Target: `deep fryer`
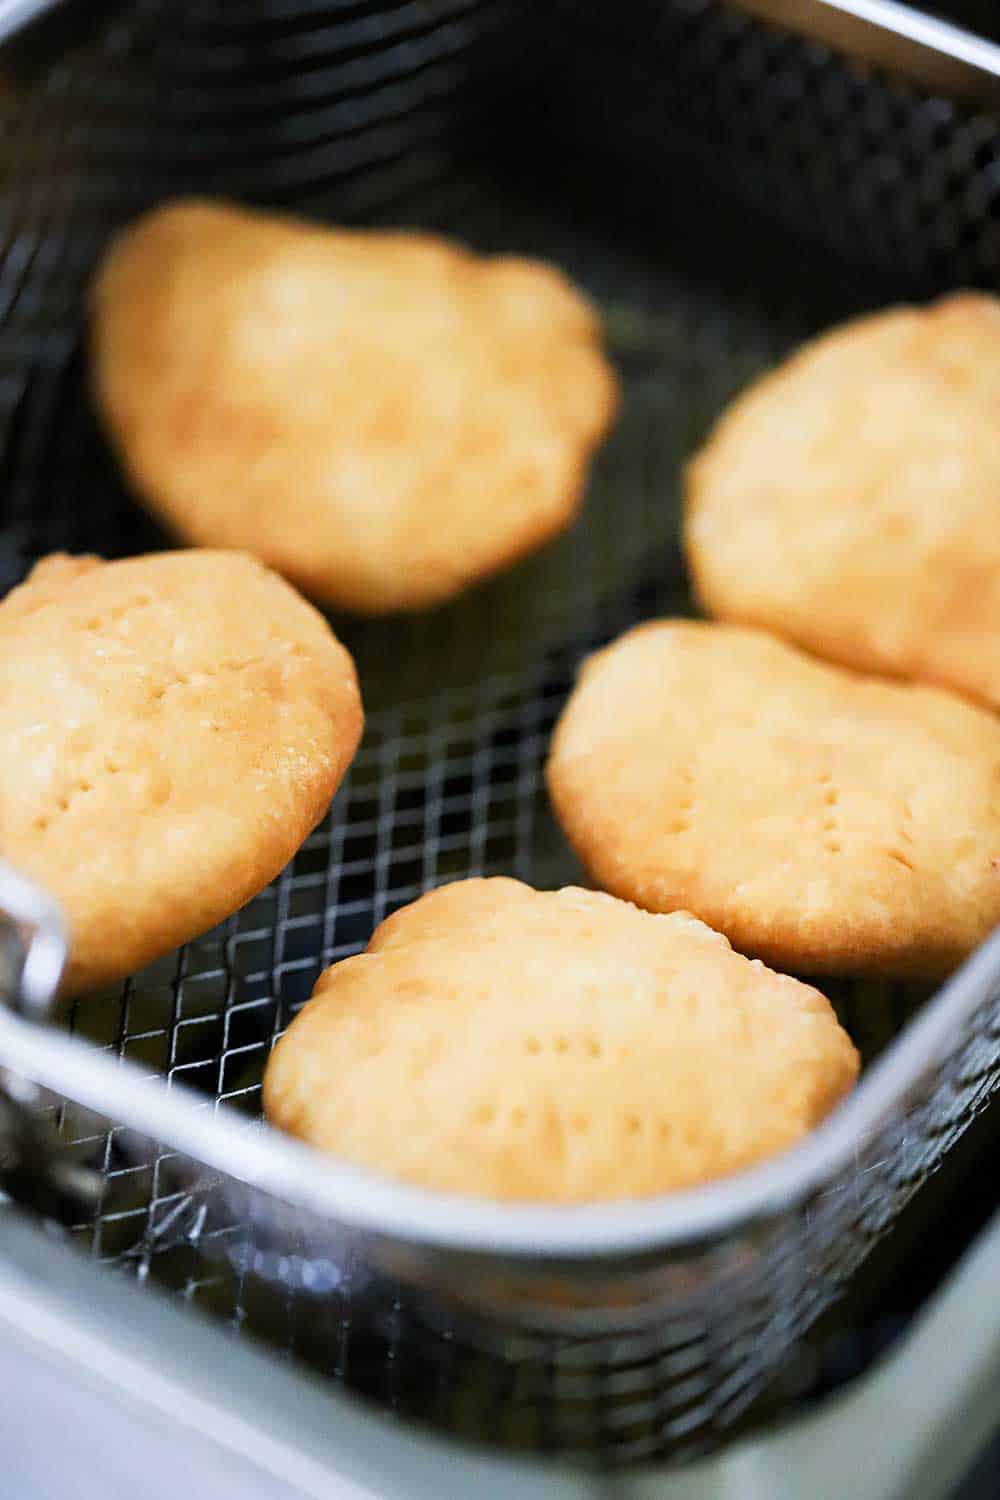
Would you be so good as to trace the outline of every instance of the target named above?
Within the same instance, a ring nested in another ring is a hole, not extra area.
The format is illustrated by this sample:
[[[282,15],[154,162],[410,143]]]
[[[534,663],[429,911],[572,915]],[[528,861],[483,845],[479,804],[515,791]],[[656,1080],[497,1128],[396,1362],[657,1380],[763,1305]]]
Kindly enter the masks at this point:
[[[84,342],[87,279],[111,232],[150,204],[183,192],[216,193],[343,223],[438,228],[485,250],[538,254],[565,267],[597,300],[626,393],[621,421],[596,465],[581,524],[541,555],[449,606],[417,618],[334,622],[357,660],[369,717],[364,746],[330,816],[277,881],[227,923],[111,991],[50,1007],[45,978],[61,937],[45,898],[6,874],[0,894],[15,917],[0,1045],[9,1101],[8,1185],[95,1255],[206,1309],[388,1408],[450,1434],[610,1467],[706,1454],[780,1404],[783,1373],[921,1188],[992,1098],[1000,1072],[1000,938],[994,938],[939,992],[880,982],[823,984],[866,1058],[865,1078],[852,1099],[800,1149],[741,1177],[655,1202],[566,1210],[470,1204],[379,1182],[260,1129],[260,1078],[269,1049],[328,962],[359,949],[386,913],[445,878],[508,872],[542,886],[581,878],[547,809],[541,775],[549,732],[584,655],[638,618],[693,610],[677,542],[681,464],[734,391],[802,337],[854,312],[964,284],[997,285],[1000,261],[1000,48],[957,49],[950,31],[862,65],[826,44],[713,0],[621,0],[619,6],[522,0],[224,0],[135,4],[58,4],[0,50],[0,567],[5,588],[54,547],[122,555],[169,544],[127,490],[96,424],[87,389]],[[947,93],[926,69],[952,43]],[[15,949],[31,933],[27,982]]]

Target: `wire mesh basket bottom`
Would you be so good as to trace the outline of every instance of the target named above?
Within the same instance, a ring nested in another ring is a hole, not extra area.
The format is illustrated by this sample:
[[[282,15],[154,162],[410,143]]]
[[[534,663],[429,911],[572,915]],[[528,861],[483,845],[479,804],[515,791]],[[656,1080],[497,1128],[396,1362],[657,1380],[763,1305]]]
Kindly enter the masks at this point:
[[[365,745],[331,816],[277,882],[223,927],[137,976],[121,990],[77,1001],[61,1019],[97,1045],[256,1117],[267,1051],[328,962],[361,948],[382,916],[436,882],[473,873],[514,873],[542,887],[578,878],[543,797],[541,770],[550,729],[583,654],[638,618],[691,609],[677,544],[678,468],[730,395],[779,353],[816,328],[886,297],[885,286],[803,253],[788,234],[755,229],[722,201],[693,200],[662,218],[627,225],[593,204],[595,186],[620,205],[615,177],[591,179],[588,198],[552,194],[542,151],[474,159],[466,128],[477,38],[519,7],[447,0],[388,6],[302,3],[169,6],[117,6],[65,56],[12,77],[4,195],[10,229],[0,262],[0,415],[3,419],[0,582],[15,582],[36,555],[55,547],[126,553],[165,543],[122,487],[87,404],[80,340],[86,274],[112,226],[161,195],[194,189],[285,202],[330,219],[442,228],[486,250],[542,254],[567,268],[599,302],[626,393],[623,417],[596,467],[581,525],[546,553],[447,608],[411,621],[336,622],[357,659],[370,716]],[[550,1301],[601,1307],[601,1325],[571,1332],[523,1305],[468,1306],[477,1265],[454,1266],[453,1286],[423,1284],[378,1247],[231,1183],[190,1191],[197,1167],[147,1145],[127,1154],[111,1119],[94,1131],[65,1109],[62,1129],[107,1175],[101,1212],[76,1228],[98,1257],[122,1263],[397,1410],[482,1439],[617,1462],[698,1452],[730,1435],[795,1344],[996,1086],[1000,1066],[1000,1011],[994,984],[926,1081],[922,1098],[900,1099],[842,1176],[759,1223],[735,1223],[723,1238],[641,1264],[617,1259],[594,1285],[570,1265]],[[733,27],[708,4],[678,6],[693,59],[735,66],[766,95],[775,48],[769,33],[738,22],[738,49],[707,47]],[[868,1062],[890,1045],[924,997],[895,986],[842,984],[832,995]],[[808,111],[811,88],[852,98],[862,85],[828,57],[781,43],[782,79],[799,78],[796,109]],[[975,172],[989,170],[979,126]],[[907,199],[905,163],[891,190]],[[910,107],[894,94],[895,121]]]

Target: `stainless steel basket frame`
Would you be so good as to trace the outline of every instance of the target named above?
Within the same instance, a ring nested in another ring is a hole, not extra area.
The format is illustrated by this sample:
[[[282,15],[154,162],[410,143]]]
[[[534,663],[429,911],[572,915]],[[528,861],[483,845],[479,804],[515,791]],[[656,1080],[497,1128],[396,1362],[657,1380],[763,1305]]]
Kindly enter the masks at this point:
[[[169,1084],[39,1019],[60,940],[56,916],[40,892],[0,879],[0,902],[47,951],[46,976],[32,987],[32,1016],[0,1012],[0,1066],[23,1106],[47,1094],[64,1137],[142,1165],[149,1178],[148,1221],[132,1262],[144,1276],[172,1246],[234,1269],[235,1276],[271,1288],[289,1316],[277,1343],[309,1339],[323,1369],[357,1387],[353,1366],[358,1332],[371,1329],[381,1368],[376,1398],[393,1407],[489,1440],[614,1463],[694,1455],[733,1433],[804,1334],[1000,1083],[1000,937],[992,938],[869,1067],[854,1097],[795,1152],[732,1180],[660,1200],[574,1209],[503,1206],[418,1192],[320,1157],[222,1107],[221,1066],[213,1097]],[[537,661],[490,660],[489,694],[430,695],[421,705],[420,752],[409,767],[425,847],[390,881],[397,762],[408,753],[404,709],[390,699],[375,708],[376,745],[363,795],[373,877],[347,932],[339,932],[347,816],[306,843],[315,910],[292,972],[283,961],[296,887],[294,874],[282,876],[259,923],[276,939],[271,955],[253,962],[251,1005],[273,1008],[259,1053],[303,997],[301,984],[322,957],[325,962],[365,940],[363,927],[397,903],[455,872],[441,857],[447,762],[462,760],[463,874],[498,866],[473,824],[489,801],[495,727],[518,793],[507,868],[541,885],[564,877],[560,859],[536,858],[531,829],[547,727],[581,653],[678,594],[663,521],[642,495],[632,516],[646,549],[616,555],[602,572],[603,549],[614,550],[613,479],[633,473],[650,459],[641,443],[658,421],[660,361],[669,392],[684,391],[688,341],[729,362],[705,400],[716,409],[739,381],[815,324],[791,317],[739,364],[741,322],[754,323],[740,303],[634,280],[602,242],[595,257],[579,224],[561,225],[554,237],[527,217],[508,230],[501,197],[476,231],[485,248],[529,248],[557,259],[594,289],[608,322],[613,352],[631,363],[636,424],[554,578],[564,591],[580,565],[594,599],[583,615],[556,602],[531,620],[543,632]],[[5,583],[51,542],[47,524],[32,530],[35,498],[58,489],[73,518],[68,544],[91,546],[90,495],[63,476],[82,452],[94,458],[77,394],[82,374],[77,342],[80,298],[92,260],[112,223],[161,193],[190,189],[158,144],[154,123],[174,147],[188,107],[170,106],[135,141],[133,107],[144,108],[142,50],[105,117],[99,69],[68,88],[71,68],[53,73],[53,110],[43,89],[11,175],[26,226],[0,264],[0,289],[8,290],[2,414],[15,558],[4,556]],[[938,206],[929,173],[866,184],[893,212],[873,218],[868,197],[851,205],[868,226],[873,259],[895,268],[899,244],[914,245],[904,269],[941,285],[936,241],[943,236],[954,250],[947,275],[993,275],[997,246],[978,230],[999,135],[989,121],[926,110],[873,80],[870,117],[854,110],[857,76],[706,1],[637,4],[628,13],[669,15],[671,42],[690,36],[675,77],[698,97],[707,71],[727,84],[751,74],[762,109],[744,159],[766,187],[783,162],[765,153],[775,115],[761,79],[792,73],[802,88],[778,101],[799,114],[804,149],[843,122],[851,150],[829,168],[836,189],[883,128],[883,116],[917,123],[904,145],[912,160],[926,131],[944,131],[938,175],[964,170],[969,191]],[[291,183],[280,139],[260,190],[265,201],[298,201],[339,214],[340,199],[328,195],[343,131],[347,179],[365,169],[376,186],[346,199],[345,217],[391,223],[414,183],[437,182],[441,100],[471,42],[476,0],[399,4],[390,8],[398,31],[366,94],[353,80],[329,110],[322,99],[313,152]],[[60,159],[60,132],[44,126],[51,112],[75,149],[87,143],[88,90],[99,97],[95,153],[109,220],[88,208],[70,170],[47,200],[46,173]],[[207,189],[256,194],[254,152],[229,135]],[[235,96],[250,101],[255,144],[269,114],[291,99],[298,106],[294,61],[265,97],[254,77]],[[239,919],[210,940],[226,955],[226,1026],[235,982],[230,950],[267,942]],[[553,3],[560,63],[569,64],[558,16],[585,12],[600,36],[607,7]],[[173,990],[172,1028],[191,974],[184,958],[150,982]],[[681,439],[670,433],[648,488],[654,489],[682,451],[703,414]],[[445,182],[452,204],[444,228],[466,232],[466,182]],[[828,239],[856,238],[836,191],[827,200]],[[212,52],[198,77],[199,108],[227,75]],[[152,32],[169,9],[171,24],[183,8],[146,0],[137,9]],[[502,593],[486,594],[475,629],[489,628],[505,607]],[[433,659],[446,634],[432,622],[412,625]],[[343,6],[354,27],[372,32],[370,0]],[[159,543],[131,512],[124,547]],[[318,0],[282,0],[280,12],[336,10]],[[328,80],[306,36],[310,90]],[[406,121],[420,118],[411,173],[405,152]],[[101,469],[101,515],[121,516]],[[933,214],[922,237],[909,234],[924,199]],[[127,1051],[129,988],[122,1003],[118,1050]],[[792,219],[802,209],[794,188],[779,209]],[[224,6],[203,7],[217,30],[225,30]],[[583,80],[603,54],[575,58]],[[453,716],[470,711],[475,728],[458,732]],[[697,315],[673,316],[688,296]],[[367,687],[375,646],[361,663]]]
[[[937,92],[995,104],[1000,96],[1000,44],[899,0],[737,0],[743,10],[830,44],[868,64],[877,64]]]
[[[647,1200],[566,1207],[509,1204],[424,1191],[345,1165],[277,1132],[262,1129],[231,1112],[206,1111],[204,1097],[182,1086],[151,1078],[128,1060],[108,1057],[83,1040],[7,1009],[0,1012],[0,1062],[38,1086],[170,1151],[245,1192],[258,1193],[283,1216],[291,1209],[327,1225],[334,1236],[347,1230],[433,1256],[440,1252],[484,1257],[488,1265],[553,1265],[601,1282],[607,1274],[606,1259],[635,1261],[697,1250],[710,1241],[745,1235],[756,1250],[753,1228],[797,1212],[857,1170],[877,1143],[928,1099],[949,1058],[967,1055],[986,1022],[1000,1027],[1000,929],[946,983],[887,1052],[867,1069],[852,1095],[804,1141],[777,1158],[725,1180]],[[35,1017],[54,1000],[55,956],[66,939],[57,908],[44,893],[0,863],[0,910],[30,924],[39,936],[29,954],[31,985],[28,1007]],[[1000,1056],[986,1073],[965,1075],[962,1087],[984,1101],[1000,1079]],[[860,1212],[872,1206],[864,1188],[853,1205]],[[960,1091],[955,1098],[966,1108],[969,1099]]]

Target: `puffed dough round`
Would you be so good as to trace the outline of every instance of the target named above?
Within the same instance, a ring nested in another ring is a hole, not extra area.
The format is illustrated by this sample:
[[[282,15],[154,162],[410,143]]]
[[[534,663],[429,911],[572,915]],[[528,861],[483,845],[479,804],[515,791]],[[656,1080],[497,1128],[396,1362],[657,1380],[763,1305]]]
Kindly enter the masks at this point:
[[[1000,921],[1000,724],[986,711],[938,689],[865,678],[813,659],[757,630],[693,621],[661,621],[637,627],[587,661],[557,725],[546,775],[557,816],[584,865],[601,886],[650,910],[688,909],[728,936],[736,948],[792,972],[938,976],[955,967]]]
[[[436,890],[394,914],[377,930],[366,952],[329,968],[271,1056],[264,1082],[264,1106],[272,1123],[352,1162],[430,1189],[496,1199],[572,1203],[651,1196],[729,1174],[787,1148],[820,1121],[855,1082],[859,1056],[820,992],[734,953],[727,940],[687,914],[650,915],[607,895],[576,889],[540,893],[510,878],[469,879]]]
[[[227,917],[274,878],[325,812],[359,742],[364,717],[352,660],[319,614],[278,577],[244,554],[202,551],[169,553],[107,563],[93,557],[49,556],[0,605],[0,854],[59,899],[70,928],[71,954],[63,990],[70,994],[118,979]]]
[[[589,456],[610,425],[618,402],[617,380],[602,353],[599,320],[587,300],[554,267],[513,257],[486,259],[429,234],[346,231],[211,202],[185,201],[149,213],[114,243],[99,272],[93,292],[93,373],[98,404],[136,491],[179,534],[196,544],[248,548],[318,600],[364,613],[417,608],[436,604],[541,545],[569,525],[581,502]]]
[[[697,593],[707,612],[720,618],[768,628],[827,658],[856,668],[937,683],[1000,707],[1000,299],[967,291],[923,308],[897,308],[849,323],[817,339],[751,387],[731,406],[687,471],[686,546]]]

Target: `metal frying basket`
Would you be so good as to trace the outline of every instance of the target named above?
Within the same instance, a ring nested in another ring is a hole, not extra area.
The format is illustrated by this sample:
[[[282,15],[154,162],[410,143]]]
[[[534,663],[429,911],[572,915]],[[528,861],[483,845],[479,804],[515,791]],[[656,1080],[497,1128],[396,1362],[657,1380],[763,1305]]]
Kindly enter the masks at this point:
[[[38,1018],[0,1014],[0,1060],[17,1108],[7,1160],[30,1138],[33,1182],[98,1192],[72,1226],[96,1256],[130,1267],[400,1412],[488,1441],[615,1464],[704,1453],[738,1429],[800,1341],[994,1091],[1000,1075],[1000,936],[991,940],[937,996],[887,983],[825,985],[868,1064],[857,1094],[797,1151],[731,1181],[641,1204],[563,1209],[491,1205],[433,1196],[357,1173],[260,1128],[260,1079],[270,1047],[328,962],[360,949],[381,917],[435,883],[471,874],[511,872],[542,887],[580,878],[549,813],[540,778],[549,732],[583,655],[635,619],[691,609],[677,542],[679,466],[730,395],[783,350],[840,315],[961,282],[995,283],[1000,265],[1000,123],[846,63],[832,52],[707,0],[531,6],[528,0],[204,0],[63,6],[0,52],[0,584],[12,585],[38,555],[57,547],[119,555],[165,544],[125,489],[93,420],[81,347],[87,279],[110,232],[153,201],[190,190],[293,206],[323,220],[440,228],[485,249],[539,254],[564,266],[599,302],[626,394],[622,419],[596,466],[582,523],[543,554],[449,606],[417,619],[335,623],[357,660],[370,718],[363,748],[331,814],[276,883],[220,928],[127,981]],[[44,900],[2,877],[0,894],[36,966],[60,939]],[[56,1134],[44,1149],[26,1123],[47,1100]],[[989,48],[976,71],[978,95],[991,80]]]

